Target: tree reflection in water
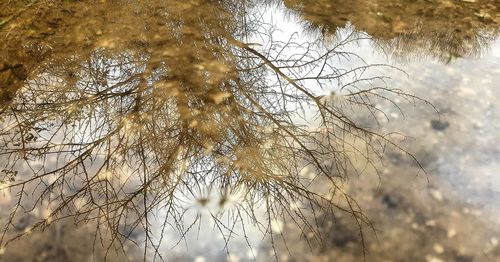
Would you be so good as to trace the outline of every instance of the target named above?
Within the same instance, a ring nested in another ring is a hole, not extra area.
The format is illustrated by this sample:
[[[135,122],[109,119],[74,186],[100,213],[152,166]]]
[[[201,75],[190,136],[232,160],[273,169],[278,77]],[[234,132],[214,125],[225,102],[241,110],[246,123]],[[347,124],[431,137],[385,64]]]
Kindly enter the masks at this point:
[[[159,208],[166,210],[164,226],[184,232],[191,230],[197,221],[184,221],[187,199],[196,199],[202,207],[208,201],[204,192],[217,192],[219,205],[231,222],[222,222],[220,210],[211,214],[220,233],[229,241],[233,227],[249,219],[273,239],[284,236],[273,231],[277,220],[287,219],[320,239],[323,235],[315,219],[310,220],[308,213],[332,216],[337,211],[350,213],[361,228],[369,223],[351,197],[343,191],[341,184],[349,172],[364,172],[359,163],[375,168],[374,161],[380,158],[385,145],[400,148],[383,134],[360,126],[349,118],[350,112],[361,110],[372,116],[380,111],[372,101],[400,96],[413,102],[421,99],[384,85],[384,77],[370,73],[370,67],[383,66],[364,64],[358,67],[343,67],[341,62],[364,61],[354,54],[342,51],[342,46],[368,36],[354,32],[329,42],[322,39],[326,31],[334,33],[339,25],[315,20],[326,16],[315,12],[325,6],[321,0],[306,4],[295,1],[284,1],[284,6],[304,17],[314,26],[322,28],[323,35],[312,41],[293,39],[283,42],[273,38],[273,28],[261,21],[262,5],[251,1],[159,1],[147,0],[140,3],[125,1],[104,1],[90,4],[85,1],[33,1],[27,8],[25,2],[2,3],[0,57],[1,118],[2,191],[15,196],[2,239],[2,245],[13,238],[9,231],[17,215],[44,207],[44,216],[28,228],[42,227],[70,215],[80,222],[96,222],[98,234],[110,235],[118,246],[131,236],[121,228],[143,229],[146,233],[145,250],[157,251],[161,241],[152,237],[150,217]],[[482,32],[494,32],[485,24],[481,29],[472,28],[473,35],[446,49],[440,44],[454,38],[453,33],[444,33],[445,38],[427,38],[425,24],[419,23],[407,35],[396,32],[380,36],[366,28],[367,32],[393,46],[414,49],[409,43],[422,43],[433,52],[461,56],[476,52],[483,42]],[[315,191],[311,185],[316,182],[329,183],[331,190],[326,195]],[[264,206],[268,216],[261,221],[254,212],[256,206]],[[236,195],[238,201],[230,208],[225,208],[226,200]],[[311,209],[292,208],[289,203],[299,203]],[[345,17],[362,30],[364,25],[357,26],[355,17]],[[307,119],[309,110],[316,113],[314,119]]]
[[[372,1],[358,0],[349,2],[332,0],[318,0],[305,2],[301,0],[284,0],[284,5],[304,20],[308,28],[315,30],[319,30],[326,35],[335,34],[338,28],[351,24],[358,30],[367,32],[382,49],[401,58],[410,56],[423,57],[435,57],[448,63],[451,59],[462,57],[477,56],[499,35],[500,14],[500,4],[496,1],[489,0],[473,1],[426,1],[422,0],[414,1]]]

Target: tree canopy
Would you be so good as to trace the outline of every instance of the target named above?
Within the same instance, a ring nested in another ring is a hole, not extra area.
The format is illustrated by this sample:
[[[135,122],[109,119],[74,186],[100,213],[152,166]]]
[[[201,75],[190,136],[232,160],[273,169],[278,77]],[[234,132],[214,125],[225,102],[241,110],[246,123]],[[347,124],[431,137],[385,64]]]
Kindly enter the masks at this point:
[[[114,243],[119,245],[131,236],[122,230],[124,225],[146,231],[145,249],[157,249],[160,243],[152,238],[149,217],[159,208],[166,210],[164,226],[176,228],[182,232],[192,229],[185,225],[186,199],[194,199],[204,206],[208,195],[215,192],[221,213],[231,214],[233,226],[248,218],[265,233],[273,234],[271,228],[273,219],[288,217],[305,231],[322,237],[317,222],[307,219],[303,209],[292,208],[290,203],[298,203],[333,216],[335,211],[349,212],[361,227],[368,222],[353,199],[343,189],[341,184],[349,172],[362,172],[359,163],[374,167],[387,145],[404,151],[384,134],[362,126],[350,117],[350,112],[360,110],[373,116],[380,111],[374,102],[379,99],[390,100],[396,95],[411,101],[424,101],[417,97],[386,85],[383,77],[370,73],[370,68],[384,66],[367,64],[356,54],[345,51],[341,47],[368,36],[354,31],[333,40],[321,35],[311,39],[273,39],[275,28],[262,21],[264,3],[257,1],[151,0],[135,1],[116,0],[108,1],[18,1],[1,4],[0,50],[0,140],[1,188],[3,193],[13,197],[11,213],[5,223],[2,245],[16,237],[8,233],[17,215],[43,209],[43,216],[29,228],[42,227],[68,216],[79,222],[96,222],[98,232],[110,232]],[[284,6],[305,17],[315,5],[284,0]],[[232,226],[222,222],[218,212],[213,217],[221,233],[231,233]],[[312,186],[317,181],[329,184],[331,190],[326,194],[315,191]],[[254,213],[255,206],[264,206],[269,217],[261,222]],[[346,66],[338,62],[356,60],[358,66]]]

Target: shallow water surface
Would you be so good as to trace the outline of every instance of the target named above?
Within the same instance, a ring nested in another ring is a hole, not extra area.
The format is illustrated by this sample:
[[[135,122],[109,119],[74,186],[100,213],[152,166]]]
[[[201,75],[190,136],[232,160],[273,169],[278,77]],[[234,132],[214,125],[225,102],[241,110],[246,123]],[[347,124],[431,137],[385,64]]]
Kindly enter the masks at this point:
[[[201,261],[362,261],[495,261],[500,259],[500,132],[500,2],[488,0],[436,1],[339,1],[335,0],[231,1],[99,1],[34,1],[0,2],[0,152],[1,176],[0,221],[7,225],[0,244],[0,261],[66,261],[70,256],[85,262],[90,258],[120,260],[122,255],[134,260]],[[75,248],[66,238],[83,238],[86,244]],[[30,252],[18,252],[38,238],[40,244]],[[20,240],[4,247],[5,241],[26,233]],[[54,221],[48,232],[37,231]],[[81,227],[73,232],[72,221]]]

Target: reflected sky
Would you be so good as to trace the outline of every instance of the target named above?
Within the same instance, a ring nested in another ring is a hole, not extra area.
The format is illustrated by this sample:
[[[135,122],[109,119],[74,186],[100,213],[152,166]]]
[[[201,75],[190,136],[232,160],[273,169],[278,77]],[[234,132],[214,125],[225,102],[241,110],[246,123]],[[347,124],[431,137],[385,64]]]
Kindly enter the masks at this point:
[[[320,186],[304,193],[297,193],[296,188],[309,188],[318,176],[304,176],[304,166],[308,166],[328,180],[335,193],[345,197],[356,187],[345,180],[350,174],[363,175],[380,167],[389,178],[406,164],[408,173],[422,173],[413,159],[388,153],[388,166],[370,163],[370,158],[387,154],[377,146],[369,147],[365,156],[358,146],[392,143],[372,133],[400,132],[408,138],[397,141],[412,153],[426,171],[431,185],[417,187],[437,199],[449,199],[460,208],[478,210],[486,215],[465,223],[490,223],[499,213],[499,164],[498,105],[500,72],[499,7],[497,1],[415,2],[352,1],[347,5],[341,1],[269,1],[266,5],[256,2],[221,1],[217,2],[192,0],[116,5],[108,0],[89,7],[79,2],[66,2],[46,9],[37,2],[32,7],[45,19],[33,19],[34,14],[21,3],[1,3],[0,82],[3,185],[24,187],[24,181],[36,181],[25,189],[50,200],[52,211],[47,214],[51,219],[73,212],[80,212],[95,221],[96,208],[114,231],[121,233],[123,224],[130,224],[156,243],[145,243],[150,249],[171,247],[182,234],[174,233],[193,227],[185,241],[175,249],[182,261],[210,254],[221,260],[229,256],[222,250],[234,231],[248,230],[230,242],[233,250],[242,250],[240,258],[264,260],[275,254],[268,251],[277,239],[263,238],[261,233],[295,231],[282,223],[280,210],[301,210],[298,216],[314,212],[296,203],[326,204],[311,198],[310,194],[325,190]],[[239,209],[215,217],[207,210],[236,195]],[[198,222],[200,213],[206,218],[226,219],[234,228],[220,228],[225,223]],[[381,199],[389,206],[397,205],[390,195]],[[255,210],[244,220],[239,210]],[[175,224],[183,220],[197,222],[180,226]],[[35,207],[42,204],[28,200],[26,205]],[[230,234],[213,239],[214,232]],[[309,228],[301,233],[322,234]],[[200,234],[197,229],[201,224],[205,227]],[[280,256],[287,249],[279,246]],[[477,256],[478,250],[466,251]],[[249,253],[248,243],[255,248]]]

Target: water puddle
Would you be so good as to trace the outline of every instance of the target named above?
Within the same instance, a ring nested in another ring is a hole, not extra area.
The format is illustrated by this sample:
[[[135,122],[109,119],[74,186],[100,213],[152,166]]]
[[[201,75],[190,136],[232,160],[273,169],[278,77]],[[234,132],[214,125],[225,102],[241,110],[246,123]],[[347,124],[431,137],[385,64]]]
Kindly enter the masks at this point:
[[[500,258],[500,132],[500,25],[500,3],[488,0],[436,1],[338,1],[334,0],[232,1],[144,1],[140,3],[104,1],[90,5],[84,1],[31,1],[0,2],[0,152],[1,176],[0,221],[9,225],[0,243],[23,232],[42,240],[55,233],[56,243],[45,244],[26,255],[17,251],[32,243],[22,238],[12,246],[0,247],[0,261],[29,261],[34,256],[64,260],[73,251],[82,262],[92,256],[105,257],[107,249],[90,250],[96,238],[105,246],[114,241],[131,260],[204,261],[361,261],[494,261]],[[76,237],[86,239],[85,248],[77,249],[63,239]],[[87,225],[73,233],[67,216]],[[63,220],[44,233],[34,230],[58,219]],[[121,258],[110,253],[111,260]]]

